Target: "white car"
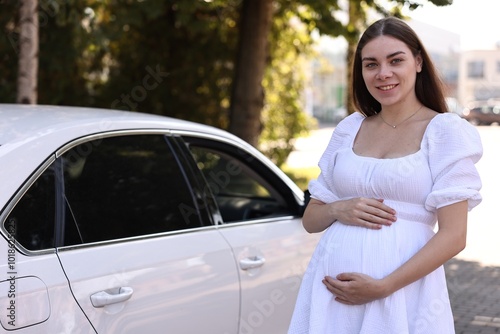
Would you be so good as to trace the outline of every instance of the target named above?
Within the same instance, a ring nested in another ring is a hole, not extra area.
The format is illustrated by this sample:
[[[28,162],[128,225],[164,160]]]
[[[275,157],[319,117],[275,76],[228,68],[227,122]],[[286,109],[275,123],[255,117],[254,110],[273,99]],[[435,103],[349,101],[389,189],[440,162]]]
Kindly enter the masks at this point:
[[[0,215],[1,223],[0,252],[3,256],[0,266],[0,331],[22,333],[149,333],[277,334],[286,332],[302,277],[319,236],[309,234],[302,228],[301,217],[304,207],[304,193],[279,169],[254,148],[227,132],[207,126],[155,115],[98,109],[48,106],[0,105]]]

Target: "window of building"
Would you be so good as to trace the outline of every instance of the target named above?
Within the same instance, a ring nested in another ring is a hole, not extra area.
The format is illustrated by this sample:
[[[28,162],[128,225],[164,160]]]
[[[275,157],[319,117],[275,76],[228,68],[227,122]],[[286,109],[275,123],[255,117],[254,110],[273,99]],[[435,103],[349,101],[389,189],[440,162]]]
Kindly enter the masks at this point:
[[[467,65],[467,72],[468,78],[483,78],[484,76],[484,62],[482,61],[469,61]]]

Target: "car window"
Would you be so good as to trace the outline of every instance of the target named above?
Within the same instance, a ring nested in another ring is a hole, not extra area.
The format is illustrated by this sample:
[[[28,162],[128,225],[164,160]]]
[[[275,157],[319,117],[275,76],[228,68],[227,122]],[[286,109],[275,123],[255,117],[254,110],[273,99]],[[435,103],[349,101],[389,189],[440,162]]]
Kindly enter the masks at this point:
[[[200,170],[202,171],[207,183],[215,198],[224,222],[235,222],[253,219],[291,215],[293,210],[289,208],[281,193],[257,171],[243,159],[220,150],[204,147],[194,145],[190,145],[190,149],[195,159]]]
[[[180,167],[164,136],[160,135],[131,135],[112,137],[89,141],[72,148],[56,160],[31,187],[12,211],[7,221],[17,221],[17,240],[26,248],[32,250],[42,249],[56,245],[71,245],[124,238],[192,228],[204,225],[199,214],[191,214],[198,211],[184,171]],[[54,177],[54,171],[62,170],[61,177]],[[54,199],[59,197],[61,205],[54,204]],[[62,213],[56,214],[60,205]],[[59,227],[54,230],[54,224]]]
[[[184,215],[183,206],[196,208],[185,177],[163,136],[143,135],[130,136],[112,137],[79,145],[63,155],[64,165],[65,190],[69,211],[71,215],[68,219],[73,220],[78,228],[83,243],[108,240],[162,232],[179,230],[202,226],[198,215]]]
[[[34,250],[40,250],[54,247],[55,200],[55,175],[53,165],[44,172],[21,198],[5,221],[4,226],[5,230],[27,249]]]

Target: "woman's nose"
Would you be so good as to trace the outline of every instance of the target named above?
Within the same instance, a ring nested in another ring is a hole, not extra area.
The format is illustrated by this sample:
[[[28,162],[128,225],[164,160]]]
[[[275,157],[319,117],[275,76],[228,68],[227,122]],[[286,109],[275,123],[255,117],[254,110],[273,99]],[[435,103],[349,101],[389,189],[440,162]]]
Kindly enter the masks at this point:
[[[378,71],[377,77],[378,79],[383,80],[388,78],[392,76],[392,71],[386,66],[380,66],[379,69],[379,73]]]

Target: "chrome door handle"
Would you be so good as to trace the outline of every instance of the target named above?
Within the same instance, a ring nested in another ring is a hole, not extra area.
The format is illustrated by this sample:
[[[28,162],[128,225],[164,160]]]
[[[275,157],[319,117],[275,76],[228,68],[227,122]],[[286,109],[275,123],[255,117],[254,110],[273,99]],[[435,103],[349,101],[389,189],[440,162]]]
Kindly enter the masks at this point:
[[[121,287],[98,292],[90,296],[91,301],[93,306],[97,308],[103,307],[107,305],[123,302],[131,298],[133,291],[132,287]]]
[[[250,257],[240,260],[240,267],[242,270],[246,270],[260,267],[265,264],[265,258],[260,256],[253,256],[255,257]]]

